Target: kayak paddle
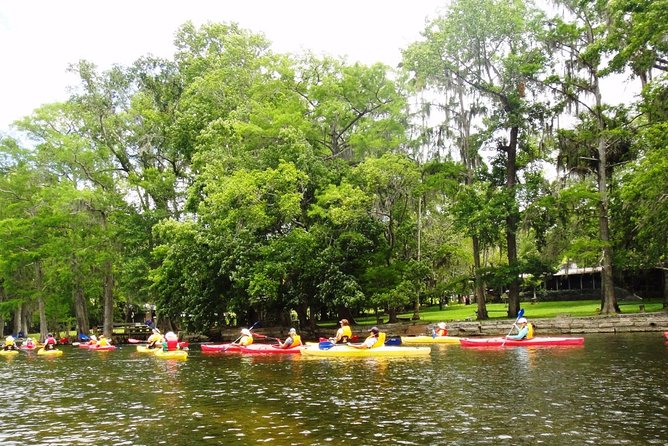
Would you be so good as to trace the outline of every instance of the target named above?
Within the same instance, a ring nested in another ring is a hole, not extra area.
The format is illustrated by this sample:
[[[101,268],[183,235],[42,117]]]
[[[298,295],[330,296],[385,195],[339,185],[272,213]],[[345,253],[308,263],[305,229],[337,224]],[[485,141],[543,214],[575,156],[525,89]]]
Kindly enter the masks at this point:
[[[504,339],[502,343],[501,347],[504,347],[506,340],[507,336],[509,336],[512,331],[513,327],[516,325],[518,320],[522,317],[524,313],[524,309],[522,307],[518,313],[517,317],[513,325]]]
[[[321,350],[328,350],[337,345],[330,341],[322,341],[318,343],[320,351]]]

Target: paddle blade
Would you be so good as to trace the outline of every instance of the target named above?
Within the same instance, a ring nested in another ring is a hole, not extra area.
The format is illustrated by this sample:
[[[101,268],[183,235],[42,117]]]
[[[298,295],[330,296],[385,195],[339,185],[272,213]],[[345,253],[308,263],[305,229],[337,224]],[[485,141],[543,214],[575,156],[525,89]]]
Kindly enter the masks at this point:
[[[518,319],[522,317],[524,314],[524,308],[521,308],[518,313],[517,317]]]
[[[332,348],[335,344],[329,341],[321,341],[323,342],[319,342],[319,349],[323,350],[327,350]]]

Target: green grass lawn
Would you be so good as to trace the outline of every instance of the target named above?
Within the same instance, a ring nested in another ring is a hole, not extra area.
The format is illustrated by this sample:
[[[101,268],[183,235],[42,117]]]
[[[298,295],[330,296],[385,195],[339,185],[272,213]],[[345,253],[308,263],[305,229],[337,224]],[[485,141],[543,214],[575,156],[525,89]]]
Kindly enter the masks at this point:
[[[586,300],[582,301],[540,302],[534,304],[522,302],[525,317],[533,319],[544,318],[551,318],[563,315],[574,317],[596,316],[600,307],[600,300]],[[420,309],[421,320],[430,322],[462,320],[470,319],[475,321],[477,307],[474,303],[470,305],[454,304],[439,310],[437,306]],[[618,302],[623,314],[640,313],[640,305],[645,305],[645,312],[656,312],[662,310],[662,302],[659,298],[655,300],[633,301]],[[507,319],[507,305],[502,303],[487,303],[486,307],[490,319]],[[374,316],[356,318],[356,323],[364,325],[372,325],[376,323]],[[398,315],[403,319],[410,319],[413,315],[412,311]],[[383,319],[387,323],[387,315]]]

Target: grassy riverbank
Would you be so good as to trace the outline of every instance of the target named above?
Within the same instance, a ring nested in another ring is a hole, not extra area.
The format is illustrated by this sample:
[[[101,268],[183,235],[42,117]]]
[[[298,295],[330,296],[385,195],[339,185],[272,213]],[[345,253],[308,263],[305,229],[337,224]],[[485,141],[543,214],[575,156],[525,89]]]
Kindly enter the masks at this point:
[[[522,306],[525,312],[525,316],[532,319],[547,318],[552,318],[560,316],[581,317],[597,316],[600,305],[600,300],[582,300],[580,301],[560,301],[531,303],[523,302]],[[452,304],[439,310],[438,306],[422,308],[420,312],[420,320],[429,322],[450,321],[476,320],[477,305]],[[632,301],[622,301],[618,303],[623,314],[640,313],[642,304],[645,312],[657,312],[662,310],[663,303],[659,298],[654,300]],[[501,319],[507,319],[507,305],[502,303],[490,303],[486,305],[490,320]],[[376,323],[376,318],[372,315],[356,318],[357,323],[363,325],[372,325]],[[414,313],[409,312],[398,315],[403,320],[410,319]],[[382,319],[387,323],[387,315]],[[318,324],[323,326],[327,324]]]

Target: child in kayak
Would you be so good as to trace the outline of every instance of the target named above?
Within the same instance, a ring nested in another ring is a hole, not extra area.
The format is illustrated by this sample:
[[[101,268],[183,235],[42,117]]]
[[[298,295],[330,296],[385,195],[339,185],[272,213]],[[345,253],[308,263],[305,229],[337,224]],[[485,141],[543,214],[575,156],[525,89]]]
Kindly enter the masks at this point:
[[[447,336],[448,332],[445,322],[442,322],[438,323],[437,328],[433,333],[433,337]]]
[[[3,350],[7,351],[8,350],[17,350],[17,348],[14,337],[10,335],[6,337],[5,342],[3,348]]]
[[[330,338],[331,342],[335,343],[339,343],[348,342],[352,336],[352,332],[351,328],[347,319],[343,319],[338,322],[341,324],[341,327],[338,329],[334,338]]]
[[[289,335],[285,342],[279,342],[279,348],[284,349],[297,347],[302,345],[301,338],[297,333],[295,328],[290,328],[288,335]]]
[[[24,347],[25,349],[29,349],[31,350],[36,348],[35,342],[34,342],[33,338],[29,337],[26,340],[25,346]]]
[[[174,332],[170,331],[165,334],[163,344],[162,342],[163,350],[164,351],[174,351],[178,349],[178,337]]]
[[[50,332],[47,336],[46,340],[44,342],[44,350],[55,350],[57,342],[56,340]]]
[[[245,328],[241,330],[241,334],[240,338],[236,341],[231,344],[235,344],[245,346],[251,345],[253,342],[253,336],[250,330]]]
[[[513,324],[513,328],[517,330],[517,334],[507,336],[507,339],[521,340],[526,339],[533,339],[533,324],[529,323],[527,319],[523,317],[518,319],[517,324]]]

